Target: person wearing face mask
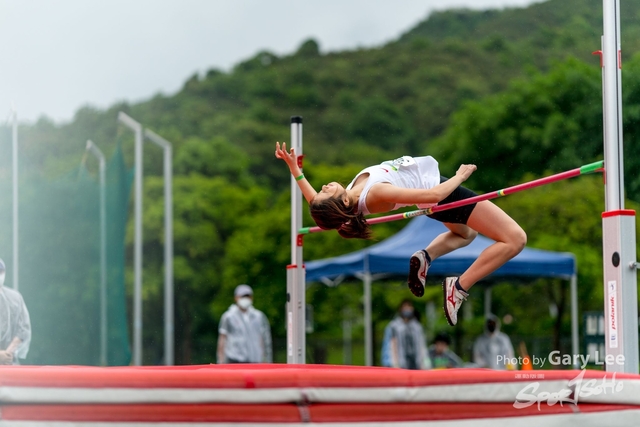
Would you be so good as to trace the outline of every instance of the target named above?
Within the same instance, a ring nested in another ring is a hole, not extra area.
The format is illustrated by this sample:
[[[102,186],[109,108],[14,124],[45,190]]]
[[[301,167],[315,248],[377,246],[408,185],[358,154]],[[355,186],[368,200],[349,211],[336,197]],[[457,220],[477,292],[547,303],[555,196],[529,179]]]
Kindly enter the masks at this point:
[[[514,369],[515,367],[504,361],[514,360],[514,350],[509,337],[504,333],[500,331],[500,322],[497,316],[491,314],[486,318],[485,325],[485,333],[476,339],[473,350],[474,358],[474,363],[479,367],[500,370]]]
[[[427,369],[431,368],[431,363],[426,348],[424,331],[422,326],[416,317],[417,313],[414,308],[412,301],[408,300],[404,300],[400,305],[396,317],[388,324],[388,333],[389,339],[388,346],[388,353],[390,357],[390,365],[393,367],[407,369]]]
[[[0,364],[5,365],[15,365],[19,364],[19,359],[26,359],[31,339],[31,325],[28,311],[22,296],[19,292],[4,286],[6,274],[6,268],[4,262],[0,258]]]
[[[272,363],[272,347],[269,321],[263,312],[253,307],[253,292],[251,287],[245,284],[237,285],[234,294],[235,301],[222,316],[219,325],[219,333],[217,349],[217,363]]]

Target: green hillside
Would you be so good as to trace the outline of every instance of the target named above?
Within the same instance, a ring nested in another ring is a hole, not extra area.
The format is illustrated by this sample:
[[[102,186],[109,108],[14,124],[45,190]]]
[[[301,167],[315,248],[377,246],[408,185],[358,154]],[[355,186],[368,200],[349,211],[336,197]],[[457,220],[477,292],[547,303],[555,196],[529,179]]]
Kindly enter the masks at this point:
[[[305,116],[305,150],[312,161],[343,164],[346,159],[360,159],[363,164],[400,153],[422,154],[429,151],[429,142],[448,126],[451,114],[465,102],[504,90],[514,77],[522,77],[533,69],[546,70],[556,61],[572,56],[596,64],[590,53],[600,45],[602,3],[595,0],[555,0],[533,5],[528,8],[486,12],[464,11],[438,12],[402,36],[399,40],[378,48],[319,54],[318,43],[312,40],[303,43],[295,54],[280,57],[264,51],[239,64],[229,74],[212,69],[203,76],[194,75],[186,81],[182,90],[172,95],[157,95],[147,101],[131,105],[116,105],[105,112],[83,107],[71,123],[59,126],[44,121],[23,130],[24,138],[34,148],[30,154],[39,159],[36,163],[57,170],[46,158],[51,155],[73,156],[88,137],[111,144],[116,135],[115,113],[121,108],[179,145],[191,137],[206,140],[219,136],[250,154],[252,175],[281,182],[286,175],[271,159],[271,142],[287,138],[288,116],[297,114]],[[640,29],[634,18],[640,13],[640,6],[633,2],[624,2],[623,38],[628,54],[637,50]],[[56,147],[55,151],[42,150],[44,144]]]
[[[520,48],[536,47],[538,58],[553,57],[563,57],[562,51],[572,54],[587,61],[591,52],[598,49],[603,26],[603,13],[602,2],[598,0],[571,0],[569,1],[546,1],[533,4],[527,8],[509,8],[502,10],[474,11],[468,10],[450,10],[434,13],[429,18],[401,36],[400,42],[409,41],[416,37],[423,37],[438,42],[454,39],[483,43],[507,43],[516,45]],[[640,6],[635,2],[621,1],[622,49],[628,52],[637,51],[639,31],[637,23],[640,12]]]

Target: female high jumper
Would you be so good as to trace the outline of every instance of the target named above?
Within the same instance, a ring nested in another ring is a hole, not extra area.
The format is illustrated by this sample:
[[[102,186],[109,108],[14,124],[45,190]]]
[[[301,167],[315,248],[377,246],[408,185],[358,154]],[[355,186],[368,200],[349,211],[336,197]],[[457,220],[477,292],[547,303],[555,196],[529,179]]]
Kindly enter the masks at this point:
[[[334,181],[322,186],[320,193],[316,191],[305,178],[299,167],[294,149],[287,151],[285,143],[276,142],[275,156],[285,161],[309,205],[311,215],[321,229],[336,229],[340,235],[346,238],[368,238],[372,235],[364,215],[389,212],[406,206],[415,205],[419,208],[425,208],[440,204],[445,204],[475,196],[474,192],[461,186],[477,168],[472,164],[462,164],[453,178],[448,179],[440,175],[437,161],[432,156],[414,157],[406,156],[366,168],[359,173],[346,188]],[[469,289],[477,282],[490,274],[521,252],[527,241],[526,233],[510,216],[490,201],[481,202],[434,213],[428,216],[443,223],[450,230],[435,238],[425,249],[416,252],[411,256],[408,285],[412,293],[418,297],[423,296],[427,271],[433,260],[471,243],[478,233],[494,240],[494,244],[485,249],[466,271],[458,277],[446,277],[442,284],[444,296],[444,310],[448,323],[453,326],[457,323],[457,313],[463,301],[467,299]]]

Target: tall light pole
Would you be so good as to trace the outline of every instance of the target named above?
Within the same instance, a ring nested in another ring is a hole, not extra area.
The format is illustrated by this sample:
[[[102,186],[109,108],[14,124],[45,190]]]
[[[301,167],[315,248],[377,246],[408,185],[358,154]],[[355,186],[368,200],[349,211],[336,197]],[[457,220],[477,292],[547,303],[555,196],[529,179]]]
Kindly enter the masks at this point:
[[[12,199],[13,244],[13,279],[12,283],[15,290],[19,290],[19,240],[18,233],[19,229],[18,190],[18,132],[17,111],[13,107],[12,140]]]
[[[99,162],[100,212],[99,216],[100,218],[100,364],[105,367],[108,363],[107,358],[108,341],[107,337],[108,333],[107,322],[107,261],[106,257],[107,243],[106,220],[106,163],[105,158],[101,150],[89,139],[86,145],[86,152],[89,152],[95,156]]]
[[[133,326],[133,364],[139,367],[142,363],[142,259],[143,255],[142,250],[142,220],[143,202],[142,198],[143,160],[143,130],[142,125],[124,113],[119,111],[118,117],[118,121],[131,129],[135,134],[135,153],[134,166],[135,170],[134,183],[134,199],[135,197],[134,220],[135,237],[134,246],[134,303]]]
[[[165,356],[165,365],[174,365],[174,306],[173,259],[173,212],[172,189],[172,144],[149,129],[145,129],[144,134],[149,140],[163,149],[164,203],[165,241],[164,263],[165,267],[164,300],[164,309],[165,325],[164,334]]]

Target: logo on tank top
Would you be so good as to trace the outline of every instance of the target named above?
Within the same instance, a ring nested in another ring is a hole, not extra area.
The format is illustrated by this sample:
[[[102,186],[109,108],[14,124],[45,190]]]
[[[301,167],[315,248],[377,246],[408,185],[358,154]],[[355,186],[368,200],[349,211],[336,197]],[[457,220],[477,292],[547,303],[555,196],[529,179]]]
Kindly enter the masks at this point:
[[[407,167],[416,164],[415,160],[410,156],[404,156],[391,161],[385,161],[381,164],[389,167],[395,171],[397,171],[402,167]],[[388,171],[384,167],[383,170]]]

